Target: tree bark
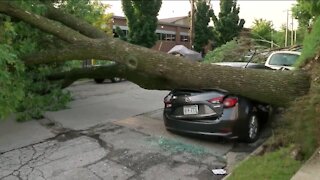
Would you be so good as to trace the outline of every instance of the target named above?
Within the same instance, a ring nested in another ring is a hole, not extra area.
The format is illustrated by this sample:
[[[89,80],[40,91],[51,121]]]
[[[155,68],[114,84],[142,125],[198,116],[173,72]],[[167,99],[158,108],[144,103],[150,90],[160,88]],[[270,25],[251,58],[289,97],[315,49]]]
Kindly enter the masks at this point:
[[[126,70],[123,76],[141,86],[156,89],[167,89],[184,88],[199,89],[218,88],[226,90],[233,94],[278,106],[286,106],[297,97],[306,94],[308,91],[310,82],[308,74],[298,71],[274,71],[236,68],[230,67],[224,67],[215,65],[192,62],[180,57],[173,56],[168,54],[133,45],[120,40],[106,37],[102,39],[91,39],[69,28],[51,21],[46,18],[22,10],[18,7],[8,6],[8,2],[4,1],[0,1],[0,11],[14,17],[18,18],[60,38],[72,43],[70,46],[60,50],[51,50],[34,54],[24,58],[26,64],[31,65],[35,64],[52,63],[76,59],[81,60],[94,58],[95,59],[115,61],[124,66]],[[145,81],[153,81],[151,86],[147,86]]]
[[[67,72],[63,72],[49,75],[46,79],[53,81],[59,80],[63,80],[62,84],[62,88],[68,87],[70,85],[74,82],[79,79],[88,78],[95,79],[93,78],[104,79],[111,79],[112,77],[116,77],[125,78],[130,81],[146,89],[152,89],[165,90],[169,89],[175,85],[171,82],[161,77],[152,76],[137,72],[129,69],[122,65],[107,65],[109,66],[104,66],[85,68],[73,69]]]
[[[65,25],[73,29],[74,30],[78,31],[82,34],[88,37],[96,39],[108,37],[106,33],[92,26],[87,22],[80,19],[74,16],[60,10],[56,8],[51,6],[52,5],[47,5],[47,10],[45,16],[50,19],[60,22]]]
[[[61,39],[71,43],[75,43],[83,41],[88,41],[91,39],[73,30],[72,29],[61,24],[55,21],[53,21],[44,17],[22,9],[17,6],[11,1],[0,1],[0,13],[3,13],[9,16],[11,16],[20,19],[25,22],[43,31],[53,35]]]
[[[97,59],[103,59],[112,60],[124,65],[132,71],[163,78],[176,84],[170,88],[191,88],[195,89],[208,88],[219,88],[224,89],[233,94],[244,96],[259,101],[279,106],[287,106],[289,102],[293,100],[297,97],[306,94],[309,88],[309,76],[305,73],[298,71],[277,71],[250,69],[245,69],[229,67],[224,67],[215,65],[192,62],[182,58],[158,52],[138,46],[132,45],[116,39],[103,39],[89,45],[82,44],[82,46],[73,45],[68,51],[64,50],[60,52],[46,52],[49,56],[41,54],[30,56],[26,62],[28,64],[49,63],[53,62],[64,61],[69,58],[76,59],[86,59],[90,57]],[[159,84],[157,88],[161,88],[162,84]],[[86,48],[90,45],[90,49]]]

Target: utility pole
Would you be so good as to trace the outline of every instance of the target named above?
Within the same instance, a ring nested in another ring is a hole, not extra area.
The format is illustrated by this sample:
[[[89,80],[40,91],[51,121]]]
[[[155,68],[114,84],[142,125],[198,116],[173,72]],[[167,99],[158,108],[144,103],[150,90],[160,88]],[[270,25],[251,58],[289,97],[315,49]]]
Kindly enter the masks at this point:
[[[295,45],[294,44],[294,27],[293,20],[294,22],[293,16],[291,13],[291,46]]]
[[[289,10],[287,10],[287,18],[286,25],[285,38],[285,47],[287,47],[288,43],[288,28],[289,14]]]
[[[271,30],[271,50],[274,46],[273,37],[273,30]]]
[[[297,42],[297,30],[293,31],[295,32],[294,35],[294,41],[296,45]]]
[[[190,17],[191,15],[190,25],[190,48],[193,49],[194,39],[194,8],[195,10],[194,5],[194,0],[190,0],[191,6],[191,10]]]

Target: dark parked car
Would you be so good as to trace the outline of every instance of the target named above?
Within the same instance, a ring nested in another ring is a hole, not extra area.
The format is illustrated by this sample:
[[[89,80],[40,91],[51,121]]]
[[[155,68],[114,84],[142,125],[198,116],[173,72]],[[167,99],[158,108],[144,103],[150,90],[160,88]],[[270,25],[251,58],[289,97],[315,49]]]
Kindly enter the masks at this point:
[[[260,135],[261,126],[268,118],[270,108],[268,105],[256,102],[243,97],[233,95],[224,90],[212,89],[207,90],[207,89],[196,90],[188,89],[178,89],[170,92],[164,99],[164,118],[165,126],[169,131],[191,134],[204,135],[219,136],[231,138],[238,138],[242,141],[251,143],[256,141]],[[251,68],[266,69],[262,66],[255,66],[254,64],[250,64]],[[242,67],[242,63],[234,65],[232,62],[230,66]]]
[[[122,78],[117,77],[114,77],[110,78],[110,81],[113,83],[119,82],[123,80]],[[99,84],[103,83],[105,80],[106,79],[95,78],[94,81]]]
[[[110,80],[112,83],[115,83],[123,81],[125,79],[118,77],[111,77]],[[100,65],[94,65],[93,67],[97,68],[102,66],[106,67],[107,66],[114,66],[117,64],[113,62],[108,63],[110,64]],[[94,78],[94,81],[99,84],[103,83],[105,80],[105,78]]]

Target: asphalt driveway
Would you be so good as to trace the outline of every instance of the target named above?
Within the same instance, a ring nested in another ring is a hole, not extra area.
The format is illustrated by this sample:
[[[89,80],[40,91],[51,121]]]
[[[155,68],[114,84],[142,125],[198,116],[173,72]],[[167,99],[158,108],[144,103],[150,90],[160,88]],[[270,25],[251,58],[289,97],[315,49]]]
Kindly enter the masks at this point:
[[[243,144],[232,141],[213,139],[202,139],[182,136],[167,132],[163,126],[162,113],[162,100],[168,91],[155,91],[145,90],[129,82],[96,84],[92,81],[81,81],[68,88],[73,92],[74,101],[70,103],[70,109],[54,112],[47,112],[45,119],[18,124],[11,121],[0,121],[0,179],[114,179],[202,179],[222,179],[225,175],[214,175],[211,170],[221,168],[230,171],[234,165],[243,159],[259,145],[263,142],[265,137],[254,144]],[[17,126],[21,129],[21,133],[15,133]],[[14,131],[7,130],[14,129]]]

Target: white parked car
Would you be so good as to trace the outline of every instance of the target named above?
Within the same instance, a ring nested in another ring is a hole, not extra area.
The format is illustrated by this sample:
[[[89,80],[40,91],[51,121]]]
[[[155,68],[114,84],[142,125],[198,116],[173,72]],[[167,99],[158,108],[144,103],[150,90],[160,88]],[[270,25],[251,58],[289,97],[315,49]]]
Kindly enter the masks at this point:
[[[293,51],[278,51],[271,53],[271,54],[265,63],[265,66],[277,70],[293,70],[296,68],[292,65],[294,65],[300,56],[301,54],[301,52]]]

